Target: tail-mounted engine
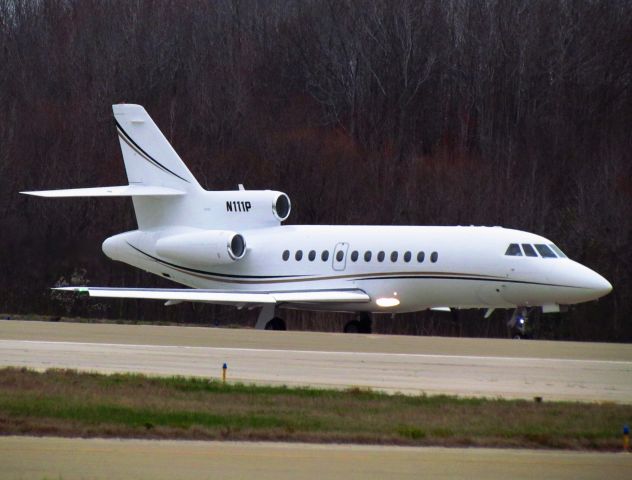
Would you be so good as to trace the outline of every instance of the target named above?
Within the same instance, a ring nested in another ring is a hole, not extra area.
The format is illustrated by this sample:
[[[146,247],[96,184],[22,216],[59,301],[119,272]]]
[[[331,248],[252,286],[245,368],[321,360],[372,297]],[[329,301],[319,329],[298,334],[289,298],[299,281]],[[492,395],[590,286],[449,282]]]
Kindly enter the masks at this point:
[[[289,216],[291,209],[291,205],[289,197],[284,193],[278,193],[274,199],[272,207],[273,213],[276,218],[280,221],[286,220]]]
[[[291,203],[289,198],[285,193],[267,190],[238,190],[234,191],[223,191],[207,192],[208,198],[212,198],[212,203],[215,207],[209,217],[220,224],[239,229],[251,227],[278,225],[289,217],[291,210]]]
[[[190,265],[211,266],[229,264],[241,259],[246,255],[246,241],[242,235],[233,231],[221,230],[204,230],[170,236],[159,239],[156,244],[156,253],[161,257],[176,262]]]

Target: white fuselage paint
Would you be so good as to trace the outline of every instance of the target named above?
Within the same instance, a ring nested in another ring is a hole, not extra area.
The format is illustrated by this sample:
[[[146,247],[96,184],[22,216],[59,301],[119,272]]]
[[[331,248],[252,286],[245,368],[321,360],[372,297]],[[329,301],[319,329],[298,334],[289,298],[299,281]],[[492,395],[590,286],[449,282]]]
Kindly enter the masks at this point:
[[[240,230],[247,244],[247,252],[243,258],[230,264],[202,268],[199,263],[178,263],[160,256],[156,251],[156,241],[184,231],[176,228],[128,232],[109,238],[104,242],[103,250],[109,257],[193,288],[250,292],[344,289],[362,289],[372,300],[364,304],[328,304],[284,305],[288,307],[324,310],[402,313],[440,306],[459,308],[508,308],[522,306],[565,305],[593,300],[608,293],[612,287],[603,277],[583,265],[566,258],[519,257],[505,255],[509,243],[552,244],[546,238],[526,232],[495,227],[341,226],[275,226]],[[381,308],[375,301],[381,298],[398,298],[399,305]],[[419,251],[425,252],[423,263],[416,260]],[[340,249],[344,254],[341,262],[335,258]],[[366,251],[371,251],[371,261],[364,261]],[[328,260],[322,261],[322,251],[328,251]],[[296,260],[296,251],[302,251],[302,260]],[[397,252],[397,260],[391,261],[391,252]],[[308,259],[312,249],[316,255],[314,260]],[[358,251],[357,261],[352,260],[353,251]],[[283,254],[287,249],[290,258],[283,260]],[[379,252],[384,252],[383,262],[378,260]],[[410,261],[405,260],[406,251],[411,253]],[[435,263],[431,259],[434,251],[438,255]]]

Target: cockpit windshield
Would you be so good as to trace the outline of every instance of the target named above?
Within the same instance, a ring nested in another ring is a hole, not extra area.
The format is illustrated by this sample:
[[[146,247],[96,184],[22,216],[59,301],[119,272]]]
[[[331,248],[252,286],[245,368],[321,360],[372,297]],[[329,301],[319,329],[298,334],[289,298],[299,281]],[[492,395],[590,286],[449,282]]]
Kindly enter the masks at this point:
[[[543,258],[558,258],[550,247],[544,244],[534,244],[535,247],[539,253]]]
[[[549,244],[549,247],[561,258],[568,258],[561,250],[560,248],[553,244]]]
[[[529,257],[554,258],[568,258],[555,244],[532,244],[524,243],[520,244],[516,243],[512,243],[507,248],[505,255],[510,256],[522,257],[523,256]]]
[[[522,256],[522,253],[519,245],[515,243],[511,243],[513,244],[510,244],[506,251],[505,255],[512,256]]]
[[[535,250],[531,244],[522,244],[522,247],[524,251],[526,256],[532,257],[536,257],[538,256]]]

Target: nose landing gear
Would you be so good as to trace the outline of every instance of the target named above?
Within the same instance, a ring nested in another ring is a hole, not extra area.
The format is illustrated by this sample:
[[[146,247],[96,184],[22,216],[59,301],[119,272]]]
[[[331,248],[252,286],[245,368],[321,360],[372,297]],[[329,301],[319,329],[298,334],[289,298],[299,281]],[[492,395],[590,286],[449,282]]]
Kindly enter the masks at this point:
[[[528,320],[529,312],[526,307],[519,307],[514,310],[507,324],[509,328],[513,339],[519,339],[528,338]]]

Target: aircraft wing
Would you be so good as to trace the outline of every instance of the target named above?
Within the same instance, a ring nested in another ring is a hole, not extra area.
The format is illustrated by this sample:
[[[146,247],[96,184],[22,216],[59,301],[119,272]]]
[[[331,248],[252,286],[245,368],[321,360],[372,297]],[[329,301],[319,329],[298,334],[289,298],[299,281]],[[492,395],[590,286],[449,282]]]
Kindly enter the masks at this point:
[[[86,287],[61,287],[53,290],[69,291],[92,297],[121,298],[150,299],[177,302],[201,302],[230,305],[241,305],[250,304],[254,305],[292,303],[364,303],[370,301],[370,297],[363,291],[358,289],[287,291],[244,292],[195,289],[173,289]]]

